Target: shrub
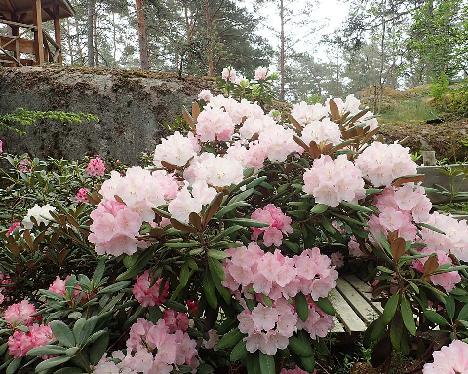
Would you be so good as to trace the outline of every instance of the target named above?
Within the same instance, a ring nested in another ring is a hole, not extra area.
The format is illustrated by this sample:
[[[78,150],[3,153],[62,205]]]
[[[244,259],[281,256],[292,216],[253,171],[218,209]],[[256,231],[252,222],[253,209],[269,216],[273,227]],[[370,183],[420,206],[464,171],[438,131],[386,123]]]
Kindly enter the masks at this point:
[[[313,372],[316,363],[330,352],[326,338],[333,325],[334,310],[327,296],[336,284],[339,267],[358,256],[366,265],[369,280],[375,278],[374,291],[384,303],[384,314],[368,330],[370,345],[391,357],[392,349],[408,355],[418,332],[428,333],[437,324],[444,339],[466,339],[466,272],[468,228],[466,222],[432,212],[408,149],[398,144],[386,145],[376,140],[377,120],[353,95],[313,105],[304,102],[294,105],[290,115],[265,114],[263,107],[244,98],[260,97],[262,106],[272,100],[265,84],[269,78],[267,69],[257,70],[255,81],[236,81],[233,69],[223,70],[224,89],[242,100],[203,92],[190,111],[182,114],[190,132],[177,132],[163,140],[156,148],[151,165],[135,166],[80,185],[91,190],[80,194],[88,203],[70,203],[71,191],[57,193],[57,201],[47,195],[41,205],[28,211],[22,222],[4,235],[5,253],[15,253],[2,276],[3,303],[7,307],[2,322],[4,364],[0,367],[10,373],[34,367],[37,372],[74,372],[203,373],[226,372],[238,364],[250,373]],[[52,270],[44,269],[51,284],[44,286],[44,274],[20,304],[11,298],[20,286],[12,279],[17,264],[36,252],[48,257],[55,240],[65,240],[64,246],[77,252],[58,278]],[[88,175],[102,174],[99,160],[88,165]],[[33,208],[34,199],[23,208]],[[19,177],[28,180],[25,171]],[[15,178],[13,186],[22,186]]]

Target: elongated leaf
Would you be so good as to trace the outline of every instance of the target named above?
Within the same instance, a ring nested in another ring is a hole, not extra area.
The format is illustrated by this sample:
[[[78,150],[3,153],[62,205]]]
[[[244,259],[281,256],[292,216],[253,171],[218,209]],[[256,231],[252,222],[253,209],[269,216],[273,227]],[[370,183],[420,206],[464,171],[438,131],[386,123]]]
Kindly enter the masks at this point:
[[[442,316],[436,312],[432,310],[426,309],[424,312],[425,317],[432,322],[435,323],[440,326],[448,326],[449,324],[449,322]]]
[[[315,368],[315,357],[313,356],[309,356],[305,357],[300,357],[300,359],[301,365],[303,369],[310,373],[313,373]]]
[[[309,310],[308,303],[305,297],[302,293],[298,293],[295,298],[295,307],[298,314],[298,315],[302,321],[306,321],[308,317],[309,313]]]
[[[333,316],[337,313],[336,312],[332,304],[328,298],[319,298],[315,303],[319,306],[322,311],[329,315]]]
[[[36,366],[35,371],[37,373],[53,368],[62,364],[70,360],[71,358],[72,357],[64,356],[60,356],[58,357],[54,357],[46,360],[40,363]]]
[[[383,321],[387,324],[391,321],[394,316],[398,306],[399,302],[399,293],[396,293],[389,298],[384,308],[383,314],[382,315]]]
[[[258,227],[260,228],[269,226],[270,225],[256,220],[245,218],[232,218],[230,219],[226,219],[223,221],[230,222],[246,227]]]
[[[288,348],[289,347],[293,353],[299,356],[304,357],[312,356],[313,352],[312,348],[309,342],[308,341],[297,336],[290,337],[289,344]]]
[[[416,327],[411,307],[408,300],[405,296],[402,296],[401,301],[400,308],[403,321],[405,326],[410,333],[410,334],[414,336],[416,332]]]
[[[310,211],[311,213],[316,214],[320,214],[326,211],[329,207],[328,205],[322,204],[316,204]]]
[[[67,347],[72,347],[76,344],[74,336],[72,332],[68,326],[63,322],[59,320],[55,320],[50,323],[50,326],[53,332],[54,336],[58,339],[61,344]]]
[[[230,362],[234,362],[242,360],[246,357],[248,353],[246,347],[245,341],[241,339],[235,346],[232,350],[230,354]]]
[[[217,302],[216,291],[215,286],[209,272],[207,271],[203,279],[202,284],[203,291],[205,296],[208,303],[211,308],[216,309],[218,304]]]
[[[240,331],[238,328],[236,328],[223,335],[219,341],[216,346],[218,350],[225,349],[234,347],[244,336]]]
[[[113,293],[121,290],[130,285],[132,283],[129,281],[121,281],[110,285],[102,289],[98,292],[98,294]]]
[[[468,321],[468,303],[463,306],[463,307],[460,311],[457,318],[460,320]]]
[[[260,352],[259,355],[259,359],[260,373],[263,374],[275,374],[275,363],[274,356],[266,355]]]

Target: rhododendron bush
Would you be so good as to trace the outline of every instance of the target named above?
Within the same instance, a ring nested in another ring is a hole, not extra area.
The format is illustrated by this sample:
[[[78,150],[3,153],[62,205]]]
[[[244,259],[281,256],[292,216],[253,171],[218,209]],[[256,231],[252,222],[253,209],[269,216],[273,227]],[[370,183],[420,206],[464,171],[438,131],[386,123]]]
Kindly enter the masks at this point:
[[[159,142],[150,164],[109,171],[101,158],[93,158],[81,172],[94,182],[82,184],[69,193],[74,202],[31,204],[4,233],[7,257],[13,263],[33,251],[49,257],[55,239],[74,246],[75,256],[60,274],[48,272],[48,281],[18,298],[14,267],[2,268],[1,288],[3,369],[10,373],[35,367],[36,372],[153,373],[228,372],[229,367],[245,368],[248,373],[313,373],[316,361],[326,359],[335,312],[328,295],[336,286],[339,271],[358,272],[372,283],[374,295],[382,302],[383,313],[366,331],[366,343],[379,351],[392,349],[407,355],[436,335],[444,341],[466,339],[468,321],[467,292],[468,223],[434,212],[407,148],[397,143],[387,144],[377,137],[378,123],[353,95],[328,100],[323,104],[294,104],[290,114],[270,112],[256,102],[245,98],[267,98],[272,78],[267,68],[257,68],[253,82],[238,77],[233,69],[227,67],[222,73],[224,96],[203,91],[189,112],[184,110],[185,127]],[[452,355],[466,348],[455,341],[443,354]],[[428,374],[439,363],[425,365]]]

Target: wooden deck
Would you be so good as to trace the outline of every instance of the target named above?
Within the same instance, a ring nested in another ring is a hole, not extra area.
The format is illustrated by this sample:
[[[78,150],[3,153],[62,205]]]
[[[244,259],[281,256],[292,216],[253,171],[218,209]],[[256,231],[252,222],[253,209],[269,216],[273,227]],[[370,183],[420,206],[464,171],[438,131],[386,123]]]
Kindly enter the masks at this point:
[[[331,332],[342,333],[364,332],[369,324],[379,317],[383,311],[379,302],[372,301],[370,285],[364,282],[353,275],[342,275],[337,281],[337,287],[330,293],[329,298],[336,311],[336,318],[334,316],[335,326]]]

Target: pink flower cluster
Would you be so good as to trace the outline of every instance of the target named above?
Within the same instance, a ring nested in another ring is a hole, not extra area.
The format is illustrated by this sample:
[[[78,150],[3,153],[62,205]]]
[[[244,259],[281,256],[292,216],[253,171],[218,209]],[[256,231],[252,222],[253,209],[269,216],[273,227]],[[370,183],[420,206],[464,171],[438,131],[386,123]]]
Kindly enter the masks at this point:
[[[284,162],[291,153],[299,153],[303,151],[303,149],[295,143],[294,138],[295,132],[289,128],[285,128],[281,125],[277,124],[261,132],[258,138],[259,143],[265,150],[267,159],[272,162]]]
[[[136,252],[138,247],[143,247],[147,244],[138,239],[139,230],[143,222],[152,222],[155,218],[154,208],[165,204],[177,195],[179,186],[174,177],[161,170],[152,172],[138,167],[128,168],[126,175],[122,176],[116,171],[111,171],[111,178],[104,182],[99,192],[104,198],[90,215],[94,223],[90,226],[91,232],[88,238],[90,242],[95,243],[95,249],[98,254],[110,254],[117,256],[125,253],[130,255]]]
[[[90,160],[85,170],[86,174],[92,177],[103,176],[105,173],[105,169],[106,169],[104,161],[98,156],[97,157],[90,159]]]
[[[379,214],[372,215],[369,220],[369,229],[374,238],[382,235],[386,236],[390,232],[398,231],[398,235],[407,240],[415,240],[417,233],[417,229],[413,222],[424,222],[429,218],[432,205],[426,195],[423,187],[410,183],[398,188],[387,187],[381,194],[377,195],[374,201],[375,206],[379,209]]]
[[[49,286],[48,291],[49,291],[55,294],[63,297],[66,293],[66,282],[67,278],[66,277],[63,281],[59,276],[57,276],[53,283]]]
[[[234,160],[240,163],[245,168],[249,168],[260,169],[263,165],[266,158],[266,152],[264,147],[258,141],[252,141],[247,144],[243,144],[239,141],[235,142],[227,149],[226,153],[225,158]]]
[[[223,285],[235,293],[240,291],[248,296],[252,289],[256,293],[262,293],[268,296],[273,300],[277,300],[283,297],[288,298],[293,297],[301,291],[304,295],[311,295],[313,301],[328,295],[329,291],[335,287],[338,273],[331,265],[331,261],[328,256],[320,254],[320,248],[306,249],[299,255],[292,258],[284,256],[277,248],[274,253],[262,251],[256,243],[250,243],[248,247],[231,248],[225,251],[229,257],[224,263],[225,277]]]
[[[263,244],[268,247],[272,245],[279,247],[282,243],[283,235],[287,235],[293,232],[292,225],[291,227],[292,220],[290,217],[283,213],[281,209],[272,204],[269,204],[263,208],[256,209],[252,214],[251,218],[258,221],[269,225],[269,227],[259,228],[253,228],[252,240],[257,240],[259,236],[263,234]]]
[[[184,364],[193,367],[194,373],[199,364],[196,347],[196,341],[191,339],[187,333],[179,329],[175,330],[171,329],[166,323],[164,319],[159,320],[156,324],[144,319],[139,318],[132,326],[130,330],[130,336],[127,342],[127,351],[126,355],[118,351],[113,353],[111,358],[103,356],[94,371],[96,374],[113,373],[148,373],[169,374],[177,367]]]
[[[417,174],[416,163],[411,158],[409,148],[404,147],[397,143],[391,144],[385,144],[375,141],[370,144],[357,158],[355,162],[356,166],[361,170],[363,174],[375,187],[384,186],[389,186],[394,179],[404,176]]]
[[[87,203],[89,202],[88,198],[88,194],[90,191],[88,188],[82,187],[77,192],[75,196],[76,201],[80,202],[81,203]]]
[[[453,271],[449,272],[446,272],[433,275],[430,276],[430,280],[434,285],[438,285],[445,289],[449,293],[455,286],[455,285],[461,281],[461,278],[457,271]],[[429,256],[434,253],[436,254],[439,266],[446,264],[453,265],[452,261],[446,252],[438,250],[432,250],[426,247],[419,252],[422,254],[426,254]],[[413,262],[413,267],[418,271],[422,273],[424,272],[424,265],[429,257],[424,257],[417,260]]]
[[[235,125],[228,113],[224,110],[219,108],[207,108],[199,114],[197,119],[196,130],[197,135],[202,142],[216,141],[228,141],[234,132]]]
[[[234,68],[230,67],[226,67],[224,68],[223,68],[221,76],[224,81],[229,82],[235,83],[237,79],[236,72],[236,71]]]
[[[185,332],[188,330],[189,324],[189,320],[186,314],[175,311],[171,309],[168,309],[164,311],[163,317],[164,321],[170,332],[170,333],[174,333],[178,330]]]
[[[319,121],[328,115],[328,109],[323,105],[319,103],[313,104],[308,104],[303,101],[302,102],[294,104],[291,113],[292,117],[300,124],[304,126],[313,123],[311,122]]]
[[[18,170],[22,173],[31,173],[32,171],[32,163],[29,159],[25,158],[27,159],[22,159],[18,164]]]
[[[256,68],[254,72],[254,79],[258,81],[265,80],[268,76],[268,68],[266,67],[260,66]]]
[[[160,305],[165,302],[169,294],[169,283],[161,278],[159,278],[153,283],[150,277],[148,270],[137,277],[136,282],[133,288],[133,293],[135,297],[138,301],[143,307],[151,307]]]
[[[433,353],[434,363],[425,363],[422,373],[425,374],[452,374],[459,373],[461,374],[468,373],[468,344],[460,340],[454,340],[450,345],[442,347],[442,349]]]
[[[91,214],[93,222],[90,227],[91,232],[87,239],[95,245],[95,250],[99,255],[108,254],[116,256],[126,253],[130,255],[136,252],[138,247],[142,247],[146,244],[137,239],[142,221],[139,215],[125,205],[114,200],[103,200]]]
[[[309,145],[312,140],[319,145],[322,144],[331,144],[336,145],[342,142],[341,133],[339,126],[328,118],[324,118],[323,120],[319,121],[313,121],[305,126],[302,130],[301,138],[306,145]]]
[[[32,324],[35,319],[36,310],[35,306],[26,300],[22,300],[21,302],[11,305],[5,310],[3,318],[13,327],[20,325],[28,325]]]
[[[286,349],[289,343],[289,338],[292,337],[296,330],[296,326],[298,319],[293,307],[284,299],[282,298],[275,301],[271,307],[259,304],[251,311],[246,307],[237,317],[239,321],[239,330],[248,336],[245,338],[247,351],[253,353],[258,350],[267,355],[275,355],[278,349]]]
[[[180,167],[185,165],[189,160],[196,156],[200,149],[198,142],[194,135],[190,131],[185,137],[177,131],[173,135],[161,140],[161,143],[157,145],[154,152],[153,161],[156,166],[161,167],[161,161]]]
[[[329,155],[322,155],[319,159],[315,159],[311,168],[305,171],[303,176],[304,184],[303,191],[308,194],[314,196],[316,203],[324,204],[333,207],[337,207],[341,201],[355,202],[365,196],[364,183],[361,171],[350,161],[348,161],[346,155],[339,155],[334,161]]]
[[[468,263],[468,224],[467,220],[458,220],[448,215],[442,214],[438,212],[433,212],[424,223],[426,223],[437,228],[445,233],[442,234],[428,228],[421,228],[421,237],[423,242],[430,248],[452,254],[460,260]]]
[[[361,257],[365,255],[365,253],[361,250],[360,245],[356,240],[355,236],[353,235],[350,239],[348,243],[348,250],[350,255],[354,257]]]
[[[335,325],[331,316],[323,312],[309,297],[308,304],[309,311],[307,320],[305,321],[298,319],[297,325],[297,329],[299,330],[303,329],[308,332],[312,339],[316,339],[320,337],[324,338],[333,327]]]
[[[28,326],[27,331],[17,330],[8,338],[8,344],[9,354],[15,358],[24,357],[31,349],[40,347],[48,344],[55,340],[50,326],[48,325],[34,323]]]
[[[6,236],[9,236],[15,232],[15,230],[21,227],[21,222],[19,221],[14,221],[16,222],[12,222],[12,223],[8,229],[6,233]]]

